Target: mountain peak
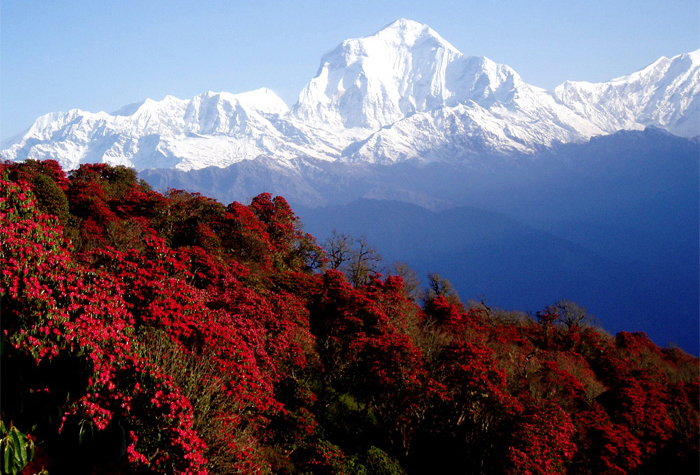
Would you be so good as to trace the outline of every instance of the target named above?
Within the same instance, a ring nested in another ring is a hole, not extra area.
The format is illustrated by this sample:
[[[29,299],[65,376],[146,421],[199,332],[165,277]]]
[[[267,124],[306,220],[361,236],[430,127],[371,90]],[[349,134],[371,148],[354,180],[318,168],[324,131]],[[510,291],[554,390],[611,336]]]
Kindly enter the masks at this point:
[[[607,133],[611,133],[621,129],[639,129],[651,126],[661,127],[676,135],[690,137],[698,135],[700,111],[700,49],[696,51],[677,55],[670,58],[663,56],[644,68],[627,75],[618,77],[602,83],[593,83],[578,81],[568,81],[554,89],[554,95],[559,102],[574,110],[594,123]]]
[[[387,39],[394,38],[407,45],[414,45],[419,38],[431,37],[442,43],[449,45],[449,43],[445,40],[435,31],[427,25],[411,20],[402,18],[391,23],[370,37],[375,37]]]
[[[465,56],[426,24],[402,18],[367,36],[345,40],[322,57],[317,75],[302,90],[291,110],[277,94],[266,88],[236,94],[209,91],[184,101],[168,95],[161,102],[148,99],[125,107],[111,114],[82,112],[54,113],[40,117],[26,133],[3,144],[1,158],[11,160],[55,158],[66,168],[74,168],[80,163],[102,161],[144,168],[201,168],[214,165],[222,167],[263,155],[289,165],[296,157],[376,163],[392,163],[414,159],[427,161],[459,159],[481,153],[529,152],[556,142],[571,142],[621,130],[658,126],[683,137],[697,137],[700,106],[700,50],[661,59],[635,73],[603,83],[567,82],[550,92],[525,83],[513,69],[482,56]]]
[[[387,25],[379,31],[390,30],[422,30],[430,27],[419,22],[412,20],[404,18],[400,18]]]
[[[679,57],[689,59],[693,66],[700,66],[700,49],[697,50],[679,55]]]
[[[401,18],[389,24],[374,34],[370,36],[347,41],[367,41],[378,40],[393,47],[406,47],[411,48],[424,41],[431,42],[432,46],[444,48],[450,50],[455,53],[461,54],[456,48],[443,38],[434,30],[427,25],[412,20]]]
[[[285,114],[289,108],[282,98],[269,88],[263,87],[261,88],[233,95],[236,100],[245,104],[249,107],[268,113],[275,113],[281,115]]]
[[[445,99],[454,95],[446,85],[448,74],[457,78],[458,74],[450,74],[456,60],[463,57],[462,53],[426,25],[408,19],[399,19],[370,36],[345,40],[333,50],[323,56],[317,76],[305,87],[293,109],[293,115],[307,123],[319,127],[331,127],[339,130],[358,128],[376,130],[416,112],[432,110],[445,104]]]

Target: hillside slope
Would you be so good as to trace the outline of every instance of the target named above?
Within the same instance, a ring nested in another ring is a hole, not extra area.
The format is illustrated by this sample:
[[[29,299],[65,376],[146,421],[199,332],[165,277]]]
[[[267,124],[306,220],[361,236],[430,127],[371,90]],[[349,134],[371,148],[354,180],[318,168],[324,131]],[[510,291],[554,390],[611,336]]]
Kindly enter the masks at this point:
[[[67,177],[56,162],[27,162],[0,166],[0,306],[2,310],[2,417],[3,457],[10,470],[34,473],[44,468],[55,474],[126,473],[216,473],[341,474],[455,472],[474,474],[577,474],[613,472],[621,474],[694,473],[698,468],[698,359],[676,348],[659,348],[643,333],[619,332],[614,338],[592,324],[584,308],[563,300],[532,315],[463,304],[445,279],[434,276],[420,296],[402,277],[365,273],[353,286],[329,257],[338,249],[320,249],[282,197],[260,194],[247,205],[234,202],[226,206],[202,195],[173,190],[162,195],[137,179],[134,169],[85,164]],[[548,238],[488,212],[457,208],[440,214],[440,220],[474,222],[477,216],[502,226],[497,235],[517,231]],[[474,245],[482,232],[477,229],[465,239]],[[424,213],[413,225],[431,224]]]

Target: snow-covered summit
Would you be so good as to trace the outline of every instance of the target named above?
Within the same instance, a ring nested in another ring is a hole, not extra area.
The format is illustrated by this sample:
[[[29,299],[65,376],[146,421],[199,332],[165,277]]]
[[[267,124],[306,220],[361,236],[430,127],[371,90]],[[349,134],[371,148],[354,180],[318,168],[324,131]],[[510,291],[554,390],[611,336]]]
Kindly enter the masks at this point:
[[[434,30],[427,25],[405,18],[401,18],[391,23],[378,31],[370,37],[375,37],[387,42],[391,42],[396,45],[406,44],[412,46],[420,39],[430,38],[441,45],[457,52],[457,49],[444,39]]]
[[[679,136],[692,137],[700,134],[700,50],[668,58],[662,57],[648,66],[636,72],[601,83],[578,82],[568,81],[554,89],[554,95],[557,100],[591,121],[608,133],[623,129],[643,128],[647,126],[654,126],[663,128]]]
[[[636,72],[604,83],[566,82],[551,92],[526,83],[513,69],[484,57],[466,56],[427,25],[401,18],[370,36],[347,40],[322,56],[317,75],[302,89],[297,103],[290,108],[273,91],[263,88],[238,94],[210,91],[186,100],[168,96],[159,101],[149,99],[126,106],[113,113],[74,110],[48,114],[38,118],[28,131],[3,145],[2,160],[57,159],[66,170],[91,161],[132,166],[139,169],[156,168],[198,169],[210,166],[225,167],[233,163],[265,156],[290,170],[299,159],[390,164],[406,160],[451,161],[488,154],[526,153],[560,142],[574,142],[621,130],[655,126],[688,138],[700,134],[700,50],[659,60]]]
[[[185,170],[207,166],[226,166],[234,162],[264,154],[278,154],[284,147],[271,121],[288,112],[288,107],[281,98],[268,88],[238,94],[209,92],[198,95],[188,101],[169,96],[160,101],[149,99],[128,105],[113,113],[100,112],[92,113],[76,109],[65,113],[50,113],[40,117],[22,137],[2,152],[2,157],[12,160],[55,158],[66,170],[76,168],[80,163],[101,162],[144,168],[177,168]]]
[[[418,112],[425,112],[475,99],[493,98],[496,91],[500,91],[503,100],[515,82],[522,82],[516,72],[506,66],[499,65],[485,58],[467,57],[428,26],[401,18],[373,35],[344,41],[333,50],[323,56],[317,75],[302,91],[291,113],[294,118],[316,127],[341,129],[360,128],[376,130]]]

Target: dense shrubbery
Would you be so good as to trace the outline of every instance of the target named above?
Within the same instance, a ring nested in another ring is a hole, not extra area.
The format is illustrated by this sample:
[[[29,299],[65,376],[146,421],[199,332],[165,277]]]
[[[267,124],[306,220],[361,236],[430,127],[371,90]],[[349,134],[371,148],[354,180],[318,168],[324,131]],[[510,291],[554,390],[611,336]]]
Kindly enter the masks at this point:
[[[146,473],[406,474],[423,473],[508,474],[588,474],[698,473],[698,360],[677,349],[660,349],[643,334],[625,332],[612,337],[586,323],[585,313],[570,302],[549,307],[535,318],[476,305],[465,308],[446,281],[434,275],[419,305],[414,282],[406,286],[402,277],[367,274],[354,287],[335,265],[325,266],[324,254],[281,197],[260,194],[249,204],[223,204],[185,191],[154,192],[129,169],[88,164],[66,176],[55,162],[4,164],[0,173],[0,308],[2,312],[2,421],[21,436],[11,446],[33,446],[35,455],[24,473]]]

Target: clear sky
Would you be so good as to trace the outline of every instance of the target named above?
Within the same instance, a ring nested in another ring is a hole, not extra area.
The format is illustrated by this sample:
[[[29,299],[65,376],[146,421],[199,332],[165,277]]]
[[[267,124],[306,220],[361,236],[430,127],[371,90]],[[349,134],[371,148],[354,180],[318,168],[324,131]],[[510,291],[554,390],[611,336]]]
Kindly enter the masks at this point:
[[[457,0],[453,1],[313,0],[202,1],[156,0],[85,1],[55,0],[0,0],[0,138],[6,139],[29,127],[40,114],[77,108],[90,111],[114,111],[127,104],[150,98],[158,100],[169,94],[184,99],[209,90],[235,93],[269,86],[292,106],[303,86],[316,74],[321,56],[345,39],[370,35],[400,17],[426,23],[466,55],[485,56],[514,68],[529,83],[550,89],[566,80],[603,81],[638,70],[662,56],[672,56],[700,48],[700,0]]]

